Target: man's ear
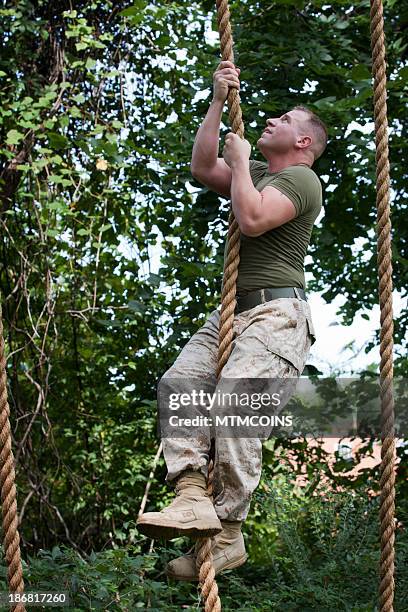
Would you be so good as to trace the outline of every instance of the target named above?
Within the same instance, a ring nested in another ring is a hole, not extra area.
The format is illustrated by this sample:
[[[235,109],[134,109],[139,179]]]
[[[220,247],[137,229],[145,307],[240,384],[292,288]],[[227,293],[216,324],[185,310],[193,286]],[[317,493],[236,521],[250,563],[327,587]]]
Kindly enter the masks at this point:
[[[299,148],[305,148],[309,147],[312,143],[312,138],[309,136],[299,136],[297,140],[297,145],[298,143]]]

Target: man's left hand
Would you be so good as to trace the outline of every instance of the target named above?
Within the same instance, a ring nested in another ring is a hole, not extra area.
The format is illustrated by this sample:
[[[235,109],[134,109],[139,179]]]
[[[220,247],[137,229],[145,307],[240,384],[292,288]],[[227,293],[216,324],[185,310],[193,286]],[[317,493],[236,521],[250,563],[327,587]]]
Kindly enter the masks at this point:
[[[223,149],[223,157],[227,165],[232,168],[233,165],[242,160],[249,160],[251,152],[251,147],[250,143],[246,140],[241,138],[237,135],[231,132],[226,135],[224,148]]]

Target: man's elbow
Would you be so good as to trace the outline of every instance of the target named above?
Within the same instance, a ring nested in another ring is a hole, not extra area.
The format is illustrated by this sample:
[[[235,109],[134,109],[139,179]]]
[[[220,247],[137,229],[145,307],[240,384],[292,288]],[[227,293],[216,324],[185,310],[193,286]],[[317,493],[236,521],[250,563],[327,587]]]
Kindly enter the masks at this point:
[[[264,231],[260,226],[259,222],[254,219],[250,218],[242,218],[238,223],[241,233],[249,237],[256,237],[261,235]]]
[[[201,168],[196,165],[192,163],[190,165],[190,171],[193,178],[200,182],[202,182],[204,176],[204,172],[202,166]]]

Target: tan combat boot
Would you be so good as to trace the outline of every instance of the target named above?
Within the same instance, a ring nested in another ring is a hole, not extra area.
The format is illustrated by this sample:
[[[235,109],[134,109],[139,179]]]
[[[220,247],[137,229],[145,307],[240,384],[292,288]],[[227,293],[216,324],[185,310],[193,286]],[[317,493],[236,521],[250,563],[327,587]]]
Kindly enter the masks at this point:
[[[224,570],[237,568],[246,562],[248,556],[245,549],[244,540],[241,531],[241,522],[231,522],[221,521],[223,530],[212,539],[212,543],[213,563],[216,574]],[[176,580],[189,581],[198,581],[198,575],[196,567],[196,554],[198,542],[188,553],[168,563],[166,570],[167,576]]]
[[[145,535],[154,539],[162,538],[166,540],[181,536],[187,536],[193,538],[211,537],[223,530],[211,501],[206,492],[206,480],[204,475],[196,471],[185,471],[178,479],[176,483],[176,498],[165,508],[160,512],[151,512],[141,515],[137,521],[137,529]]]

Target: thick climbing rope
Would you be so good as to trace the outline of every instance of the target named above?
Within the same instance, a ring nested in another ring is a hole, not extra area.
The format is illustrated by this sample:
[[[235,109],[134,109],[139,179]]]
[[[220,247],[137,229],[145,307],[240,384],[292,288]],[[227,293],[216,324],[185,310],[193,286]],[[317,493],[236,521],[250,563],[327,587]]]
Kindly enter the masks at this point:
[[[0,304],[0,477],[2,508],[2,517],[4,549],[8,570],[7,575],[10,593],[23,593],[24,587],[20,548],[20,539],[18,529],[18,518],[16,496],[14,459],[11,441],[11,431],[9,418],[10,412],[7,393],[6,361],[1,306]],[[19,612],[25,612],[25,607],[22,603],[10,608]]]
[[[196,552],[196,566],[199,579],[199,587],[201,591],[201,599],[204,605],[205,612],[221,612],[221,604],[218,592],[218,587],[215,578],[215,570],[213,564],[213,557],[211,549],[212,539],[210,538],[197,539],[195,550]],[[212,459],[208,465],[207,493],[212,501],[213,485],[214,467]]]
[[[217,371],[218,378],[231,353],[232,331],[234,317],[236,289],[236,281],[238,274],[240,242],[240,230],[231,207],[229,221],[227,252],[224,264],[223,279],[221,299],[221,309],[219,327],[219,345]],[[232,30],[231,30],[228,0],[216,0],[218,26],[219,32],[222,61],[234,62]],[[239,92],[234,88],[230,88],[227,99],[231,131],[242,138],[244,137],[244,127],[240,105]]]
[[[382,435],[380,489],[380,523],[381,543],[379,595],[381,612],[393,612],[394,589],[395,495],[395,453],[393,379],[393,329],[392,284],[390,203],[390,178],[389,174],[386,71],[383,11],[382,0],[371,0],[371,28],[372,72],[374,79],[374,111],[376,143],[377,265],[378,263],[380,315],[381,328],[380,337],[380,383]]]
[[[230,355],[233,332],[233,324],[236,301],[236,281],[238,274],[240,242],[240,230],[231,207],[229,215],[229,226],[227,238],[227,252],[224,263],[223,279],[221,297],[221,308],[219,326],[219,342],[217,372],[217,380]],[[211,537],[198,541],[196,562],[201,592],[201,598],[204,605],[205,612],[219,612],[221,608],[211,550]],[[228,0],[216,0],[218,26],[222,61],[234,62],[233,41]],[[240,105],[239,92],[234,88],[230,88],[227,100],[231,131],[242,138],[244,137],[244,127]],[[213,463],[210,462],[207,487],[208,494],[212,497]]]

